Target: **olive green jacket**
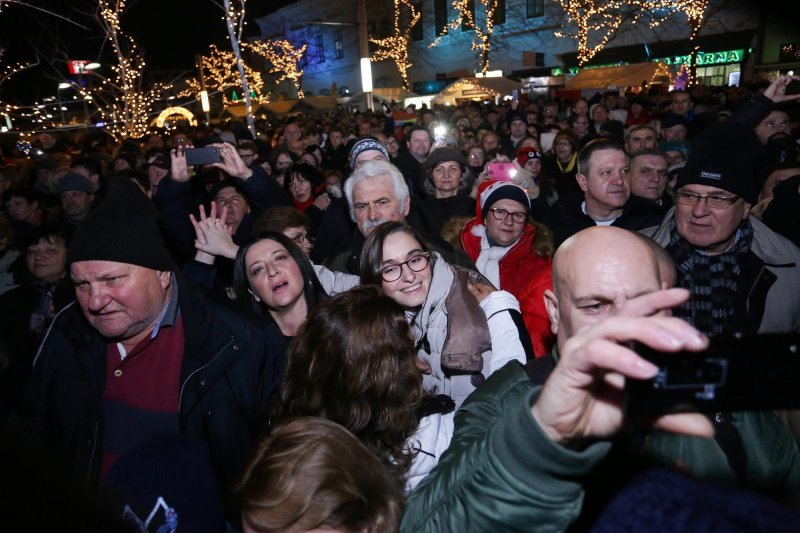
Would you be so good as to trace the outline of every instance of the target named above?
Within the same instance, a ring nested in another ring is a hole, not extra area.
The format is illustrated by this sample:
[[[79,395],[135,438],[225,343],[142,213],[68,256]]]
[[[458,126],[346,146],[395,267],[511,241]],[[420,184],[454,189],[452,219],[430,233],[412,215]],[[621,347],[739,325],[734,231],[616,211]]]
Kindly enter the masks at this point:
[[[583,491],[580,482],[609,449],[609,443],[595,443],[580,451],[570,450],[551,441],[538,426],[529,410],[541,389],[532,384],[519,362],[512,361],[489,377],[486,382],[470,395],[455,416],[455,432],[450,446],[434,469],[409,496],[400,531],[412,533],[458,531],[563,531],[578,515],[582,506]]]

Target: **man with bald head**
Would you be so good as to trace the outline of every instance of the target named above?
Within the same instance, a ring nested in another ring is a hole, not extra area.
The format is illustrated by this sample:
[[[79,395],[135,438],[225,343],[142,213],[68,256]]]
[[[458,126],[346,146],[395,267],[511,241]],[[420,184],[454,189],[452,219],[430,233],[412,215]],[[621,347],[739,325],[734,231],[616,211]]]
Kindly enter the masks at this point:
[[[618,313],[630,299],[661,289],[661,279],[657,257],[646,243],[635,235],[623,229],[612,227],[597,227],[579,232],[560,247],[554,257],[553,291],[545,291],[545,303],[553,332],[557,337],[557,345],[559,349],[583,327]]]
[[[505,501],[525,501],[528,490],[535,493],[541,472],[556,473],[555,479],[546,479],[549,497],[556,494],[566,497],[568,487],[561,475],[587,492],[577,530],[589,530],[603,508],[628,479],[653,465],[676,466],[697,478],[721,480],[758,488],[782,499],[796,503],[800,486],[800,454],[788,429],[772,412],[732,413],[726,428],[741,437],[743,458],[740,463],[724,439],[674,434],[675,427],[660,427],[666,431],[643,428],[637,434],[621,436],[609,442],[616,431],[604,426],[587,405],[611,407],[604,421],[621,424],[625,414],[617,410],[624,402],[624,377],[614,371],[592,369],[588,361],[578,365],[576,354],[602,353],[604,364],[621,364],[634,356],[623,344],[637,337],[644,323],[674,324],[680,320],[666,316],[668,310],[686,300],[689,292],[683,289],[659,290],[671,281],[669,272],[662,272],[655,248],[639,235],[616,227],[594,227],[580,231],[563,243],[553,258],[553,291],[545,291],[545,302],[557,344],[552,356],[539,358],[525,365],[511,362],[490,377],[462,404],[450,448],[426,481],[417,488],[409,500],[407,515],[431,516],[417,511],[423,501],[436,509],[446,505],[447,499],[434,499],[430,493],[468,492],[471,501],[480,501],[479,494],[485,490],[485,498],[497,498],[490,484],[489,468],[470,468],[482,472],[471,489],[469,476],[459,472],[454,458],[484,433],[494,433],[497,419],[510,416],[521,403],[534,402],[530,412],[548,437],[570,449],[573,455],[568,460],[540,447],[531,435],[525,444],[513,443],[533,457],[547,457],[548,467],[528,473],[527,488],[508,498],[509,483],[500,486]],[[592,439],[563,438],[563,428],[574,425],[594,435]],[[533,498],[515,514],[540,524],[542,517],[532,514],[537,501]],[[584,388],[596,395],[575,405],[571,387]],[[541,425],[543,413],[559,413],[557,428]],[[545,522],[567,513],[556,504]],[[557,398],[557,406],[543,411],[542,401]],[[448,491],[447,482],[456,478],[459,489]],[[509,525],[484,522],[485,528]],[[504,447],[496,447],[492,451],[503,456]],[[681,433],[700,433],[683,426]],[[564,530],[568,524],[560,523],[555,529]],[[704,422],[709,422],[703,415],[695,415]],[[528,464],[517,468],[523,473]],[[665,257],[664,270],[670,269]],[[470,523],[481,523],[479,516]],[[480,507],[469,512],[479,514]],[[510,477],[521,476],[516,470]],[[518,422],[520,432],[526,428]]]

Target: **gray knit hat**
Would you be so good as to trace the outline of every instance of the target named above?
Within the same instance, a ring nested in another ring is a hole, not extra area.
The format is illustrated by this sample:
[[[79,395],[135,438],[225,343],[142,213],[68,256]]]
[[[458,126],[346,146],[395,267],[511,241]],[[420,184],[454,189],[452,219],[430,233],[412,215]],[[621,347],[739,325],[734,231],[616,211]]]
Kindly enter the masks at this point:
[[[364,137],[357,140],[352,147],[350,153],[350,165],[353,170],[355,168],[357,159],[360,154],[367,151],[374,150],[381,152],[383,154],[387,161],[389,161],[390,157],[387,149],[381,141],[373,137]]]

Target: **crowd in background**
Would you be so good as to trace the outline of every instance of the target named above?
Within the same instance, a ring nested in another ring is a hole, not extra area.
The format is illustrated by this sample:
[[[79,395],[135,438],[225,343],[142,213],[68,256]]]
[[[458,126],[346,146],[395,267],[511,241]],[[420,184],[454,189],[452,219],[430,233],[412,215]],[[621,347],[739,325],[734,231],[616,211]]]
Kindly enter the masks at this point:
[[[504,434],[475,436],[505,416],[525,417],[513,407],[553,375],[569,339],[581,331],[566,304],[585,283],[622,290],[653,263],[658,274],[625,299],[677,285],[692,297],[662,305],[703,334],[796,332],[800,324],[800,228],[795,213],[800,204],[800,103],[782,93],[786,80],[745,87],[694,86],[687,90],[599,91],[589,97],[535,97],[418,108],[388,101],[372,112],[331,111],[255,120],[255,135],[237,119],[194,128],[180,122],[171,129],[117,142],[100,128],[34,133],[26,143],[0,140],[0,425],[33,410],[32,380],[42,404],[64,395],[53,375],[75,372],[68,363],[51,364],[73,350],[105,353],[94,332],[116,343],[120,361],[145,349],[167,354],[185,329],[185,347],[253,352],[263,342],[265,362],[219,369],[233,390],[213,401],[257,404],[252,413],[237,412],[226,422],[210,421],[214,403],[203,421],[181,417],[181,435],[204,436],[191,442],[145,442],[126,463],[125,424],[136,420],[149,430],[154,412],[184,416],[184,388],[203,399],[208,363],[185,360],[160,371],[181,383],[179,398],[167,400],[157,391],[132,414],[125,389],[111,387],[113,363],[99,367],[106,441],[92,477],[132,486],[129,477],[143,461],[153,467],[158,453],[172,459],[167,469],[179,470],[178,455],[211,454],[211,464],[194,462],[179,473],[186,480],[225,479],[202,493],[211,518],[237,528],[231,509],[244,509],[245,530],[265,531],[282,520],[299,531],[330,524],[330,516],[280,515],[312,507],[310,496],[327,490],[320,479],[344,480],[346,468],[363,469],[371,479],[348,479],[369,501],[370,513],[332,525],[378,531],[399,528],[405,497],[410,494],[403,528],[460,529],[460,519],[488,526],[525,524],[513,505],[495,510],[483,501],[484,523],[449,498],[466,464],[506,471],[493,463],[526,435],[538,446],[553,437],[540,410],[533,413],[538,426]],[[717,434],[738,430],[737,448],[718,439],[721,461],[741,486],[759,489],[793,506],[800,500],[799,418],[787,412],[780,423],[754,414],[713,422]],[[111,287],[118,276],[89,269],[104,260],[160,273],[135,289],[154,294],[156,328],[128,337],[105,324],[93,290],[96,275]],[[529,501],[544,522],[560,529],[580,516],[581,496],[561,480],[586,474],[578,467],[554,475],[527,464],[518,468],[565,497],[548,516],[540,494],[506,488],[507,479],[465,480],[469,497]],[[590,265],[603,263],[610,249],[628,249],[643,261],[626,276],[591,278]],[[658,434],[637,448],[663,460],[694,446]],[[618,518],[590,497],[577,527],[614,527]],[[247,427],[234,447],[223,436],[239,429],[239,417],[277,428],[257,447],[263,428]],[[686,468],[702,480],[716,449],[699,447]],[[575,304],[584,313],[607,313],[618,295]],[[762,457],[758,432],[789,448],[754,466]],[[609,451],[592,445],[569,451],[591,466]],[[193,148],[213,148],[215,160],[196,166],[187,161]],[[276,482],[287,463],[304,486],[302,491]],[[487,456],[470,448],[472,437],[499,447]],[[571,464],[572,456],[544,450],[553,464]],[[585,237],[597,226],[613,226],[609,237]],[[269,507],[289,493],[298,500],[281,510]],[[231,338],[248,338],[251,346],[223,342],[229,327]],[[453,515],[430,510],[446,501]],[[314,459],[301,458],[304,445],[314,450]],[[230,446],[226,460],[217,461],[221,447]],[[211,451],[196,447],[196,440],[208,440]],[[37,415],[54,416],[48,403]],[[647,234],[632,244],[625,235]],[[489,491],[496,480],[503,496]]]

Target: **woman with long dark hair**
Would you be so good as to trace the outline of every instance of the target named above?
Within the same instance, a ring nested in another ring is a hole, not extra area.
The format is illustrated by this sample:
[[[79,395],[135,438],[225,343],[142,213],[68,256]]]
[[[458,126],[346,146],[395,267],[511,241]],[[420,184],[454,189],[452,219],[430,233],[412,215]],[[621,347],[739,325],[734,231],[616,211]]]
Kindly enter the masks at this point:
[[[269,318],[285,337],[294,337],[310,311],[322,300],[328,297],[315,273],[312,265],[301,249],[289,238],[278,232],[269,231],[261,233],[254,241],[243,246],[238,250],[234,262],[234,293],[236,301]]]

